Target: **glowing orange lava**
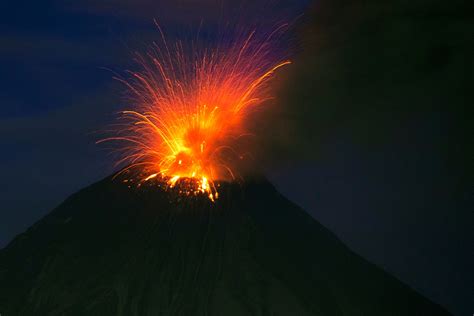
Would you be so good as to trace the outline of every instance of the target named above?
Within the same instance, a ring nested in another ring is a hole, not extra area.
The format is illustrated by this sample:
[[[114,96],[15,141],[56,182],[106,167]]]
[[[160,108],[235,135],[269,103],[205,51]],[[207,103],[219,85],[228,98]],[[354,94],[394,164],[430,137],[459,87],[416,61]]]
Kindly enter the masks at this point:
[[[219,196],[214,181],[235,179],[237,171],[234,162],[243,157],[233,146],[236,139],[248,133],[244,123],[251,109],[255,108],[271,97],[266,84],[277,69],[290,63],[290,61],[279,61],[275,58],[271,43],[274,32],[262,40],[257,39],[255,32],[251,32],[239,40],[209,49],[199,49],[192,47],[188,55],[181,41],[169,46],[163,36],[163,47],[155,45],[147,55],[136,58],[142,67],[141,72],[130,72],[132,78],[128,80],[118,79],[126,84],[132,94],[133,110],[121,111],[121,118],[126,119],[114,136],[99,141],[120,141],[125,145],[120,148],[123,155],[118,164],[129,164],[123,171],[133,168],[141,168],[141,182],[157,178],[166,182],[168,187],[178,186],[182,180],[186,182],[181,191],[187,195],[192,194],[204,193],[213,201]]]

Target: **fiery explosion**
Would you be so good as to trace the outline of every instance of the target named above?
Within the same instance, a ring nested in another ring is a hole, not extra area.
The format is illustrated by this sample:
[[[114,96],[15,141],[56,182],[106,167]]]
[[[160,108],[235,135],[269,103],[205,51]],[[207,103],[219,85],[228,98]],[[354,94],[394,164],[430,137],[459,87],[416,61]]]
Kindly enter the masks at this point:
[[[99,141],[119,141],[122,145],[119,149],[122,155],[118,163],[129,165],[122,172],[135,168],[140,168],[138,183],[156,179],[170,187],[179,186],[180,192],[188,195],[203,193],[214,201],[218,196],[215,180],[234,180],[238,173],[238,160],[244,159],[243,154],[234,145],[238,139],[249,134],[245,126],[245,122],[250,112],[271,97],[267,83],[277,69],[290,63],[291,61],[275,59],[272,42],[278,29],[262,39],[258,39],[254,31],[225,44],[218,45],[213,49],[200,49],[192,46],[186,50],[181,40],[169,46],[160,28],[162,39],[162,45],[155,44],[148,54],[138,56],[137,60],[142,70],[138,72],[130,72],[130,79],[117,78],[126,85],[131,93],[133,105],[132,109],[121,112],[122,123],[114,136]]]

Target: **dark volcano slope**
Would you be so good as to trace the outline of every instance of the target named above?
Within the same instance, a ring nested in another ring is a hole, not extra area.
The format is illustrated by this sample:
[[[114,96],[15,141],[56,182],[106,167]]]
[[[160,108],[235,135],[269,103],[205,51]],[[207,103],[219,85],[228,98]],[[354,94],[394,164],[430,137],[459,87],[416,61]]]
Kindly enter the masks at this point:
[[[299,208],[280,195],[271,184],[263,180],[248,182],[244,186],[223,184],[220,191],[222,196],[213,204],[205,196],[181,199],[172,192],[166,192],[156,187],[129,188],[121,182],[108,178],[74,194],[47,216],[18,237],[0,252],[0,312],[2,316],[25,315],[349,315],[428,315],[449,315],[442,308],[430,302],[378,268],[350,251],[332,234]]]

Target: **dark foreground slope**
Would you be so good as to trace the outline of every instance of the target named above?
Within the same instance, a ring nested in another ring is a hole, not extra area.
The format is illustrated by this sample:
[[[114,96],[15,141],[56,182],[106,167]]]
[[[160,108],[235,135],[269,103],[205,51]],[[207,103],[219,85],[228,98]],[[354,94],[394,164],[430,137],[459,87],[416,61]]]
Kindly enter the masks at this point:
[[[52,212],[0,252],[0,312],[2,316],[25,315],[210,315],[403,315],[449,315],[444,310],[419,295],[395,279],[350,251],[337,238],[299,208],[280,195],[269,183],[264,180],[249,182],[242,186],[226,184],[222,186],[220,199],[214,204],[204,197],[180,200],[172,193],[163,191],[155,187],[129,188],[122,183],[108,178],[73,195]]]

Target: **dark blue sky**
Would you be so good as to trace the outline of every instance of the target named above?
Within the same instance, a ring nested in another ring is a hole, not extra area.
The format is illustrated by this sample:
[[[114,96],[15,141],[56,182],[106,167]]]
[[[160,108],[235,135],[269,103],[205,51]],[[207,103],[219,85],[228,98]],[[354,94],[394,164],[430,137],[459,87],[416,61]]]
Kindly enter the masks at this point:
[[[465,91],[472,81],[472,62],[461,43],[469,33],[464,15],[457,14],[454,5],[447,10],[440,4],[428,11],[423,0],[403,5],[348,4],[344,1],[322,1],[309,5],[309,1],[251,1],[242,4],[235,1],[197,1],[107,0],[98,4],[93,0],[70,1],[7,1],[0,3],[0,149],[0,202],[0,247],[47,213],[69,195],[114,171],[106,150],[95,145],[98,134],[123,104],[121,85],[113,80],[111,70],[120,72],[133,66],[131,59],[133,52],[142,50],[158,35],[152,19],[157,18],[170,36],[181,36],[193,30],[202,19],[209,27],[226,22],[232,17],[242,24],[257,21],[262,24],[283,20],[292,21],[305,12],[295,23],[294,72],[284,88],[282,100],[296,93],[300,97],[284,111],[283,125],[293,127],[275,132],[279,139],[289,138],[292,145],[278,144],[285,158],[268,168],[267,173],[280,190],[340,237],[351,249],[380,266],[431,299],[459,315],[472,313],[473,273],[474,260],[472,255],[473,233],[472,183],[464,165],[472,151],[467,151],[466,132],[470,121],[459,108],[473,103]]]

